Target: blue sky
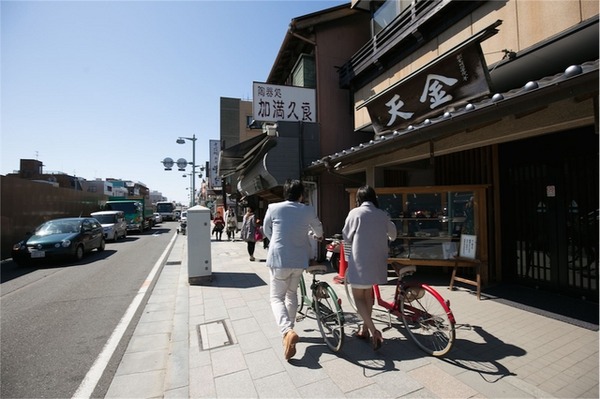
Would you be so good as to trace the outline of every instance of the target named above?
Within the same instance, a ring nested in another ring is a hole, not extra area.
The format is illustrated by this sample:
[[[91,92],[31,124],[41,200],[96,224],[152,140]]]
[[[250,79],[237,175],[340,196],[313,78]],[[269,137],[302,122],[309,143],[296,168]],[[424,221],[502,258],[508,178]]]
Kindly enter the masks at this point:
[[[190,180],[177,171],[165,171],[160,161],[167,157],[192,159],[192,144],[177,145],[176,138],[196,136],[196,159],[199,164],[208,160],[209,139],[218,139],[220,126],[219,103],[220,96],[251,100],[253,81],[266,81],[291,19],[349,2],[345,1],[280,0],[260,1],[1,1],[0,5],[1,47],[0,69],[1,89],[0,118],[1,140],[1,174],[5,175],[19,169],[19,159],[37,159],[43,162],[45,172],[58,171],[88,179],[116,178],[141,181],[152,190],[161,191],[168,199],[188,203]]]

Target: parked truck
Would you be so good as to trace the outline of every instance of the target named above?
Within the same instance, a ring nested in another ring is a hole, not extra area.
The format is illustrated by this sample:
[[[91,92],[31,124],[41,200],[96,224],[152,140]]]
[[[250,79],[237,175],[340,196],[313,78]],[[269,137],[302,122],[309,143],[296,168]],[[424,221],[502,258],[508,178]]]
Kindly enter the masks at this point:
[[[104,210],[118,210],[124,212],[128,231],[139,231],[140,233],[151,228],[154,224],[153,210],[152,206],[148,200],[142,197],[133,197],[109,197],[104,206]]]

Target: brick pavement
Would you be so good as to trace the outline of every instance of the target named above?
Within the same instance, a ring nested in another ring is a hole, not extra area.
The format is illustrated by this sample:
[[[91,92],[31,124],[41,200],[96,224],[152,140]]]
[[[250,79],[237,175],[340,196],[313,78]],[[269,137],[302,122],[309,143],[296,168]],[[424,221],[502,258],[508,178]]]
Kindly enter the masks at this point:
[[[315,320],[309,317],[297,323],[296,330],[300,336],[297,355],[289,362],[284,361],[282,343],[269,304],[268,271],[265,265],[266,252],[257,245],[256,262],[249,262],[244,242],[212,241],[212,285],[190,286],[188,282],[187,236],[180,236],[176,240],[108,391],[106,398],[198,398],[202,397],[221,398],[293,398],[297,397],[370,398],[598,398],[598,332],[532,313],[490,300],[478,301],[468,289],[449,291],[445,285],[433,285],[450,301],[459,327],[454,348],[444,359],[427,357],[402,334],[401,322],[393,319],[392,328],[384,333],[385,343],[379,352],[373,352],[369,344],[350,336],[356,325],[356,316],[349,305],[342,306],[348,319],[345,328],[346,340],[340,354],[331,353],[323,343]],[[387,322],[385,312],[376,311],[375,316],[382,329]],[[345,299],[344,286],[333,284],[341,298]],[[333,272],[324,277],[332,280]]]

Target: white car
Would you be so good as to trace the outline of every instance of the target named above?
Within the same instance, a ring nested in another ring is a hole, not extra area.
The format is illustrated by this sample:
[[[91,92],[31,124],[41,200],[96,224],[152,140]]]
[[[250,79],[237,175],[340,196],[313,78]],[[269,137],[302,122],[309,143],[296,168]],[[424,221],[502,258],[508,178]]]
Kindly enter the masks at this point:
[[[163,222],[163,218],[161,214],[157,212],[156,212],[152,215],[154,215],[154,220],[155,224],[161,223]]]
[[[123,211],[101,211],[92,213],[91,216],[98,220],[102,226],[105,238],[108,241],[115,241],[122,237],[122,238],[126,238],[127,234],[127,223],[125,219]]]

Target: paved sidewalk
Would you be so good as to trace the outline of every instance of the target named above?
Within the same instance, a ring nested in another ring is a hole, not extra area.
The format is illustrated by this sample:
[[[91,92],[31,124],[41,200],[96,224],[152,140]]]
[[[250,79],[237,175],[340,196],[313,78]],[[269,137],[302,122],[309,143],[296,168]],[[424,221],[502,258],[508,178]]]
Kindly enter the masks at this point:
[[[598,398],[599,333],[489,300],[478,301],[469,290],[449,291],[446,286],[435,286],[450,302],[459,327],[454,347],[445,359],[429,358],[402,334],[402,323],[392,318],[392,328],[384,332],[385,341],[380,352],[373,352],[368,343],[351,336],[356,327],[356,316],[348,304],[343,305],[347,318],[345,343],[340,354],[331,353],[323,343],[315,320],[307,317],[295,325],[300,338],[296,356],[288,362],[283,358],[282,342],[269,305],[268,271],[265,265],[266,251],[257,245],[255,262],[249,262],[245,242],[212,241],[212,285],[190,286],[188,281],[187,236],[178,236],[109,389],[106,398],[325,398],[552,398]],[[375,315],[380,328],[386,327],[387,315],[376,310]],[[341,298],[345,299],[344,286],[332,283]],[[333,272],[324,277],[330,280],[335,276]]]

